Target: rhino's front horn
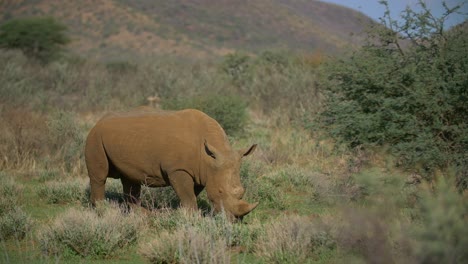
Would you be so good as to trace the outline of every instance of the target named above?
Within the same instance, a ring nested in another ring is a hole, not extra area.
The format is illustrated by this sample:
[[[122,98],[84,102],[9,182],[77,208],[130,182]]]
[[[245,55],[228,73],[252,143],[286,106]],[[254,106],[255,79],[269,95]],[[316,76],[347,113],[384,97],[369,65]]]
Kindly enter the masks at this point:
[[[233,207],[231,211],[232,214],[236,217],[241,218],[249,213],[257,207],[259,203],[258,202],[251,204],[250,204],[243,200],[239,200]]]

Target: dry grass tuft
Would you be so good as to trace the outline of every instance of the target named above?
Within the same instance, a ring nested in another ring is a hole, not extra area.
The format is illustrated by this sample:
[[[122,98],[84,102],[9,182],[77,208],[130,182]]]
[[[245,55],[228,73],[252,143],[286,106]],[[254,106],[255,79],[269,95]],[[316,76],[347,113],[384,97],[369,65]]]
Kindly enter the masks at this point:
[[[39,114],[27,110],[9,109],[4,109],[0,108],[0,123],[3,123],[0,127],[0,169],[6,169],[27,170],[35,167],[36,161],[40,155],[48,152],[47,133],[46,118]]]
[[[19,240],[24,238],[31,230],[33,225],[33,222],[29,215],[20,207],[20,201],[22,194],[23,187],[18,184],[11,178],[6,175],[2,172],[0,172],[0,192],[1,193],[0,200],[0,240],[8,239],[13,237]]]
[[[41,185],[38,191],[38,195],[43,198],[49,203],[56,204],[61,204],[80,201],[83,200],[85,195],[88,184],[87,180],[83,178],[73,179],[58,181],[47,182]]]
[[[145,245],[141,248],[140,253],[152,263],[230,263],[230,254],[229,250],[226,246],[226,241],[221,238],[217,238],[192,226],[187,226],[170,233],[166,231],[162,233],[155,239]]]
[[[134,213],[123,214],[121,208],[115,205],[108,204],[96,211],[89,209],[79,210],[74,208],[70,209],[62,215],[58,216],[51,224],[46,224],[41,230],[38,236],[40,247],[45,254],[53,256],[62,255],[78,255],[83,257],[106,258],[118,254],[119,251],[131,245],[136,243],[140,235],[146,228],[143,217]]]
[[[264,233],[257,241],[255,249],[256,254],[263,258],[267,263],[305,263],[318,257],[318,251],[325,249],[331,249],[335,247],[335,242],[327,231],[324,225],[307,217],[294,215],[290,216],[285,216],[277,220],[266,225]]]
[[[140,248],[140,253],[152,263],[230,263],[232,251],[252,252],[255,242],[259,235],[261,226],[258,222],[252,223],[248,225],[241,223],[233,223],[228,220],[224,214],[206,216],[202,216],[199,212],[195,212],[181,208],[176,210],[168,209],[160,210],[150,217],[151,229],[156,231],[155,238]]]

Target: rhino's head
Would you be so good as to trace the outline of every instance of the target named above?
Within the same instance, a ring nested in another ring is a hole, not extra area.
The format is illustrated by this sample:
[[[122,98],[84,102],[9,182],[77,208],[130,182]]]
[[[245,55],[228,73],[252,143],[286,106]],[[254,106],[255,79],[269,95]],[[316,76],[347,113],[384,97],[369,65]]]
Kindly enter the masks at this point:
[[[229,217],[241,218],[251,212],[259,203],[250,204],[243,200],[242,199],[245,191],[240,180],[240,173],[241,159],[254,151],[257,145],[252,145],[248,150],[236,152],[232,150],[220,152],[214,147],[205,142],[203,155],[206,166],[206,189],[208,197],[217,212],[224,210]]]

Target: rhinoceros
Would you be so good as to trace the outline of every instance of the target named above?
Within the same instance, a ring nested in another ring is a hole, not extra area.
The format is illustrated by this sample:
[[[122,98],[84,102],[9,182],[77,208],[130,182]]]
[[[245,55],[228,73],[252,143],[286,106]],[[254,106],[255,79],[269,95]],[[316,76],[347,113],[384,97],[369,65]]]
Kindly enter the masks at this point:
[[[253,210],[259,203],[250,204],[243,200],[244,190],[240,180],[240,169],[241,159],[255,151],[256,144],[243,151],[234,151],[231,146],[223,129],[216,121],[201,111],[190,109],[175,111],[149,110],[145,107],[138,110],[122,113],[111,113],[101,118],[90,131],[86,141],[85,150],[85,157],[90,183],[90,200],[93,205],[105,198],[105,184],[108,177],[121,179],[125,199],[128,203],[140,205],[140,196],[141,186],[158,187],[171,186],[180,199],[181,206],[197,210],[196,198],[201,191],[206,188],[207,195],[216,212],[223,210],[231,217],[241,218]]]

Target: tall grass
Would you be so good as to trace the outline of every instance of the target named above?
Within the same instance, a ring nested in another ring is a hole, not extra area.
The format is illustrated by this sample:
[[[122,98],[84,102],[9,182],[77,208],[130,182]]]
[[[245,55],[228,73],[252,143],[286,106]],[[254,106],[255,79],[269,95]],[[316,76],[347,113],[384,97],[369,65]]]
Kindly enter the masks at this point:
[[[36,160],[43,154],[48,153],[49,149],[47,139],[47,134],[46,119],[43,115],[23,109],[16,108],[6,105],[0,108],[0,122],[3,124],[0,127],[0,169],[28,169],[35,166]]]
[[[60,169],[77,174],[84,171],[84,166],[82,150],[84,144],[84,138],[85,130],[77,123],[75,114],[68,112],[59,111],[50,115],[24,109],[18,109],[11,106],[0,107],[0,119],[3,125],[0,129],[1,134],[0,137],[0,153],[1,157],[0,164],[0,168],[5,169],[20,169],[24,171],[39,169],[41,168],[46,170],[50,167],[60,168]]]
[[[0,93],[3,101],[10,104],[26,106],[27,108],[44,111],[56,109],[73,109],[80,111],[111,109],[119,109],[146,104],[146,97],[157,94],[163,100],[220,94],[239,94],[248,102],[260,110],[269,113],[275,110],[286,110],[288,114],[296,116],[319,106],[320,97],[314,84],[314,68],[298,61],[293,61],[283,65],[272,64],[261,56],[250,68],[253,76],[245,86],[240,87],[232,80],[232,76],[221,70],[222,65],[208,61],[191,62],[169,57],[159,57],[137,65],[125,62],[118,64],[123,66],[115,67],[115,65],[89,61],[65,59],[54,62],[46,66],[32,63],[19,53],[1,50],[0,61],[4,62],[0,68],[0,79],[4,85]],[[310,93],[310,96],[301,96],[305,93]]]

